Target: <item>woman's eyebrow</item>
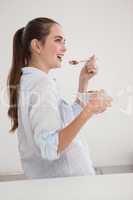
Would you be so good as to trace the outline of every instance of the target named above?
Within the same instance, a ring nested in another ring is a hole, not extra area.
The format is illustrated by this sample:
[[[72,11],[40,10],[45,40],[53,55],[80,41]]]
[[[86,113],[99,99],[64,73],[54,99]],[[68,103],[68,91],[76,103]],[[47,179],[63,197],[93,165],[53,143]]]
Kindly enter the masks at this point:
[[[63,39],[62,40],[66,41],[67,40],[63,37],[59,35],[55,36],[55,40],[57,38]]]

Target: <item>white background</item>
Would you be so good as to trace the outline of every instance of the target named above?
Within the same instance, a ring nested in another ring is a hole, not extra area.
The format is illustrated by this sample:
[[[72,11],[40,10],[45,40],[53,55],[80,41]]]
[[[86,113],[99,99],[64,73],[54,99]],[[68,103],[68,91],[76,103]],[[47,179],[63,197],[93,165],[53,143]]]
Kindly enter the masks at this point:
[[[99,71],[95,78],[90,81],[88,89],[99,89],[103,88],[114,98],[113,105],[109,110],[90,119],[85,125],[80,133],[88,143],[93,161],[95,166],[100,166],[123,165],[133,164],[133,109],[133,52],[133,41],[132,37],[133,33],[133,0],[78,0],[68,1],[62,0],[58,1],[48,0],[29,1],[25,0],[21,1],[13,0],[14,1],[4,0],[0,0],[0,24],[1,28],[0,39],[0,89],[1,93],[0,106],[0,172],[4,172],[17,171],[21,170],[21,165],[19,159],[19,155],[17,147],[17,136],[9,134],[10,122],[8,116],[7,118],[6,94],[3,101],[3,91],[5,91],[7,74],[8,74],[11,64],[12,54],[12,38],[16,30],[26,25],[29,20],[38,17],[49,17],[54,19],[62,25],[67,42],[68,51],[65,57],[62,68],[51,72],[57,77],[57,81],[60,87],[61,92],[68,100],[72,101],[74,98],[78,88],[78,79],[80,70],[82,65],[76,68],[68,65],[68,60],[72,58],[83,59],[87,58],[91,53],[95,53],[98,58],[98,63]]]

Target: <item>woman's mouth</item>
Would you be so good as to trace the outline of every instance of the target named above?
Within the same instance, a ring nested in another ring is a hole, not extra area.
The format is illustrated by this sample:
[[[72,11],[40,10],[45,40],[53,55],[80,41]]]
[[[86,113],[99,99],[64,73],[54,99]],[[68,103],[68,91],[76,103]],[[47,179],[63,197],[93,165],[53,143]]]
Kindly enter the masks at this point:
[[[57,55],[58,60],[61,62],[63,60],[63,56],[65,55]]]

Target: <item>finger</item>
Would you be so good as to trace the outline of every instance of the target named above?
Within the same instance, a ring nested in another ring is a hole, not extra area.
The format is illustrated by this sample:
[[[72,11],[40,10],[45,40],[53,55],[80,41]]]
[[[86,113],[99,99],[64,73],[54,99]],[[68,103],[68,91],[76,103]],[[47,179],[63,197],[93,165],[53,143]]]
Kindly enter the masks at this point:
[[[86,64],[85,66],[89,69],[97,69],[97,66],[94,64]]]
[[[91,74],[97,73],[97,69],[93,68],[88,68],[86,69],[88,73],[93,73]]]
[[[87,70],[87,73],[90,74],[96,74],[96,71],[92,70]]]
[[[106,103],[106,107],[111,107],[111,103],[107,102],[109,103]]]
[[[101,89],[100,92],[101,97],[103,98],[107,97],[107,94],[105,90],[103,89]]]
[[[96,58],[94,54],[93,56],[91,56],[87,62],[88,63],[93,63],[91,64],[96,63]]]
[[[87,72],[88,71],[93,71],[93,70],[97,71],[97,69],[96,65],[86,65]]]
[[[113,100],[113,98],[109,96],[108,97],[107,95],[106,100],[111,103]]]
[[[96,68],[96,63],[90,62],[87,61],[85,65],[87,67],[92,68]]]
[[[106,106],[111,107],[112,105],[110,101],[107,101],[106,104]]]
[[[108,97],[110,102],[114,101],[113,100],[113,98],[109,96],[110,97]]]
[[[103,112],[104,112],[108,109],[106,108],[105,108],[100,111]]]
[[[94,53],[93,55],[89,58],[93,60],[97,58],[96,57]]]
[[[94,75],[98,72],[95,70],[90,70],[92,71],[87,71],[89,75],[90,74]]]
[[[86,72],[89,73],[93,73],[91,74],[95,73],[95,71],[96,69],[92,67],[88,66],[84,67],[86,68]]]
[[[102,109],[101,110],[96,112],[96,114],[102,113],[106,111],[106,108]]]
[[[92,65],[96,65],[96,60],[94,59],[89,59],[87,62],[87,64]]]

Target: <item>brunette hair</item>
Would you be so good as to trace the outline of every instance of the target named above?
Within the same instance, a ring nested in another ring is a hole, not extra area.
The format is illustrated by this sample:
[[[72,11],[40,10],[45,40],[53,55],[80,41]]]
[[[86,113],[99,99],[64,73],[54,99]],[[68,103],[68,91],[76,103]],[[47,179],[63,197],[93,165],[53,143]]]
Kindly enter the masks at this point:
[[[18,99],[20,82],[21,74],[22,76],[21,68],[26,66],[28,65],[31,58],[31,52],[30,48],[31,40],[33,39],[37,39],[43,43],[44,44],[48,35],[49,35],[51,27],[54,25],[52,24],[58,24],[57,22],[51,19],[47,18],[41,18],[43,17],[39,18],[36,18],[32,20],[24,27],[23,27],[16,31],[13,38],[13,48],[12,63],[10,71],[7,80],[7,86],[9,99],[9,103],[8,116],[10,117],[11,121],[11,127],[10,132],[14,132],[17,129],[18,125]]]

